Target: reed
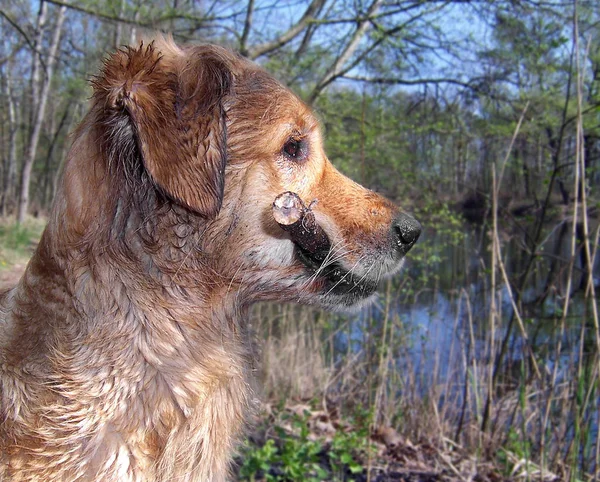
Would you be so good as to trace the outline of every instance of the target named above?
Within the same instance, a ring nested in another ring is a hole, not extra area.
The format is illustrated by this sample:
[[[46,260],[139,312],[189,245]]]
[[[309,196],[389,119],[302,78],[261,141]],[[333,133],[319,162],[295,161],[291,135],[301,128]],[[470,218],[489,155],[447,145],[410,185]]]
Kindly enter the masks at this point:
[[[260,339],[266,340],[263,373],[266,398],[281,405],[311,400],[312,405],[333,408],[339,418],[350,417],[357,411],[366,409],[372,415],[367,438],[375,440],[380,429],[391,426],[401,435],[405,447],[430,446],[436,455],[428,462],[458,481],[493,473],[511,480],[600,480],[600,334],[594,273],[598,271],[597,253],[600,225],[590,214],[588,193],[578,191],[586,185],[581,112],[579,112],[575,175],[573,180],[574,204],[564,218],[549,222],[547,208],[530,231],[513,218],[513,228],[500,227],[501,209],[498,203],[504,168],[510,156],[510,146],[500,169],[494,168],[490,213],[491,224],[473,232],[470,238],[478,238],[477,268],[473,270],[473,254],[453,258],[440,245],[444,243],[460,245],[464,225],[449,218],[446,206],[426,207],[420,217],[432,220],[442,236],[431,235],[411,251],[412,264],[399,281],[385,283],[378,302],[358,315],[346,316],[299,307],[263,305],[254,312],[253,324]],[[442,298],[450,308],[443,314],[428,314],[437,322],[421,329],[418,315],[402,307],[440,306]],[[370,451],[366,456],[366,480],[376,464]],[[453,268],[449,283],[439,274],[448,266]],[[525,117],[526,106],[515,129],[514,140]],[[441,337],[447,342],[443,350],[435,352]],[[559,250],[564,235],[568,251]],[[519,269],[513,258],[521,259]]]

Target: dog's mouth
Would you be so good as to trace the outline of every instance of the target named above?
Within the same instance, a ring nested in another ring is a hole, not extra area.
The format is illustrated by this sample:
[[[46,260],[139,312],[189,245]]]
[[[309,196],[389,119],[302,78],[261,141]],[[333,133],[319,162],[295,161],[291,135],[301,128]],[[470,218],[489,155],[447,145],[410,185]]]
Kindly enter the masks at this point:
[[[377,282],[365,276],[358,276],[343,267],[340,263],[328,261],[328,251],[323,250],[312,253],[295,243],[296,256],[310,274],[317,281],[322,284],[322,290],[325,295],[336,295],[351,299],[348,304],[354,303],[370,296],[376,291],[377,286]]]
[[[331,256],[332,243],[324,229],[317,221],[311,208],[315,201],[307,206],[297,194],[289,190],[277,196],[272,206],[272,213],[275,220],[282,229],[289,233],[290,238],[295,247],[295,257],[303,265],[309,276],[310,284],[320,292],[322,302],[332,306],[351,306],[356,305],[374,293],[377,287],[377,282],[366,276],[359,276],[346,268]]]

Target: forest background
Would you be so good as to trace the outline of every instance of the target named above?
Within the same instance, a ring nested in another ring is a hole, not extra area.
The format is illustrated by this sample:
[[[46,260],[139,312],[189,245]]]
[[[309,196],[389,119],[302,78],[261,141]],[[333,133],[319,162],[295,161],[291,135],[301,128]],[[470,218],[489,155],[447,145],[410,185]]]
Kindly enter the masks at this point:
[[[600,342],[596,291],[600,285],[598,235],[600,168],[600,4],[594,0],[435,1],[337,0],[161,1],[121,0],[5,0],[0,8],[0,216],[0,265],[21,269],[49,210],[71,133],[85,111],[91,93],[89,81],[107,53],[155,31],[170,32],[176,40],[222,44],[261,64],[313,106],[322,120],[327,152],[333,163],[350,177],[398,202],[426,227],[400,278],[386,284],[376,305],[356,315],[334,315],[300,307],[260,305],[251,319],[262,349],[263,412],[239,459],[238,477],[247,480],[516,480],[600,480],[599,396]]]

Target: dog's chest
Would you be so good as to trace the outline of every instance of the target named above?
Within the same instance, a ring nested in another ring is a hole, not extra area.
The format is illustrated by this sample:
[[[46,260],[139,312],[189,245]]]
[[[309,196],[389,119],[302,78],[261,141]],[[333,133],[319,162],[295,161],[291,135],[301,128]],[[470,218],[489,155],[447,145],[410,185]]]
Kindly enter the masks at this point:
[[[165,447],[173,442],[174,435],[189,423],[189,417],[186,417],[173,396],[163,392],[163,397],[159,399],[157,394],[153,392],[152,399],[141,397],[137,400],[130,400],[125,409],[109,422],[101,424],[96,433],[89,438],[86,452],[93,455],[89,460],[86,472],[91,480],[126,481],[146,481],[161,480],[157,471],[165,451]],[[186,407],[185,411],[192,414],[195,407]],[[186,450],[196,450],[193,446]]]
[[[170,379],[157,372],[151,377],[146,376],[137,397],[109,401],[108,405],[113,415],[112,420],[102,426],[89,442],[97,447],[90,452],[95,454],[89,468],[94,480],[144,481],[161,480],[224,480],[229,458],[233,444],[241,432],[250,397],[249,387],[239,370],[232,370],[227,377],[217,379],[207,376],[206,372],[197,367],[187,371],[182,379],[178,377]],[[200,459],[206,462],[198,466]]]

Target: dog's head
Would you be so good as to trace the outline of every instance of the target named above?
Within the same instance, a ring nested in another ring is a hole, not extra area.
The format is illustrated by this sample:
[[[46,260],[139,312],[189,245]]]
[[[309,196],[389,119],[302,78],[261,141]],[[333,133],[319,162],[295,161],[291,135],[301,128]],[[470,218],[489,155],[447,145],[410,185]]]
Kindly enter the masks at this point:
[[[333,307],[356,305],[372,295],[380,278],[389,276],[399,270],[404,256],[420,235],[420,224],[379,195],[360,186],[338,172],[325,156],[318,120],[303,102],[258,66],[224,49],[212,46],[177,47],[170,41],[160,40],[152,44],[121,51],[110,58],[95,83],[96,122],[102,125],[99,143],[104,147],[108,161],[107,171],[126,177],[145,176],[151,180],[151,187],[165,199],[194,215],[202,234],[194,251],[229,291],[234,290],[247,300],[270,299],[317,302]],[[296,192],[311,209],[330,241],[332,250],[324,257],[315,257],[298,247],[273,219],[271,209],[274,198],[284,191]],[[186,260],[186,265],[193,266],[192,260]]]

